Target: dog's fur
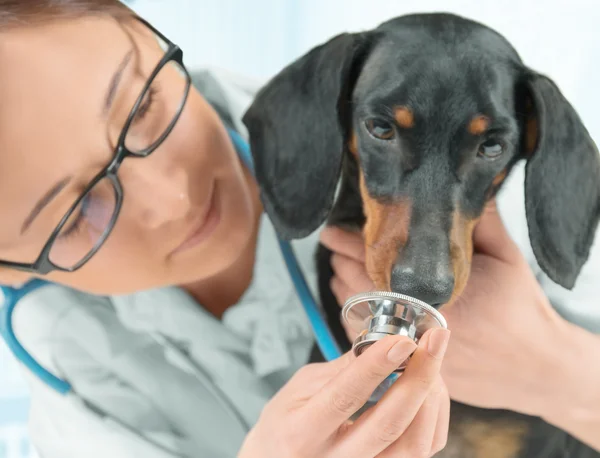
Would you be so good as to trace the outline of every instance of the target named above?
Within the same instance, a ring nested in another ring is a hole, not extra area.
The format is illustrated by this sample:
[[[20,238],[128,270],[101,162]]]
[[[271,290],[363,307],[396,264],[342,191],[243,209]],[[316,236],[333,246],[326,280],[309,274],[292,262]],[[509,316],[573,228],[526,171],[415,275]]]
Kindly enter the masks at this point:
[[[307,236],[324,222],[364,232],[367,270],[378,289],[391,290],[415,296],[435,306],[451,303],[462,291],[468,278],[472,253],[472,231],[487,202],[496,194],[516,161],[527,160],[525,184],[527,222],[531,244],[540,267],[556,284],[572,289],[589,253],[600,216],[600,158],[597,148],[574,109],[551,80],[524,65],[516,51],[500,34],[481,24],[452,14],[413,14],[393,19],[368,32],[342,34],[315,48],[280,72],[260,91],[245,117],[263,202],[280,236],[290,239]],[[504,411],[481,410],[453,403],[449,444],[439,456],[465,458],[600,456],[542,420]],[[339,306],[330,289],[330,252],[320,245],[317,257],[321,298],[330,325],[345,351],[351,348],[340,323]],[[499,144],[503,153],[493,159],[479,153],[497,153]]]

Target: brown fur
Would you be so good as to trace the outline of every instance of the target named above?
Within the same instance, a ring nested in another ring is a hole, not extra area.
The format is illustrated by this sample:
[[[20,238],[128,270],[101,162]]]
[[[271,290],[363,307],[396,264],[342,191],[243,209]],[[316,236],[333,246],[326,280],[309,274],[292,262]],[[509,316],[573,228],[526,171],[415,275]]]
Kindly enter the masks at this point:
[[[490,412],[483,415],[474,407],[458,403],[452,403],[451,418],[447,445],[444,450],[435,455],[435,458],[524,458],[525,446],[530,429],[528,422],[516,417],[510,413],[493,414]]]
[[[449,304],[460,295],[465,287],[470,273],[470,269],[473,252],[473,242],[472,238],[474,229],[478,220],[466,218],[458,211],[454,211],[452,226],[450,236],[450,251],[455,282],[454,290],[451,298]]]
[[[489,120],[486,116],[480,115],[476,115],[470,122],[468,126],[468,131],[473,135],[480,135],[485,132],[489,125]]]
[[[356,133],[353,131],[350,137],[350,140],[348,144],[348,148],[351,154],[357,158],[358,158],[358,142]]]
[[[505,169],[499,173],[494,179],[491,186],[496,187],[500,186],[505,179],[507,175],[507,170]]]
[[[538,123],[535,117],[532,116],[528,118],[526,125],[526,154],[531,155],[535,149],[537,144],[538,134]]]
[[[366,269],[376,288],[383,290],[389,290],[390,286],[392,266],[396,259],[398,251],[406,242],[408,238],[411,207],[410,202],[402,201],[391,204],[382,204],[370,197],[365,185],[364,177],[361,173],[360,180],[360,188],[366,221],[363,231],[365,240],[366,256]]]
[[[521,451],[527,431],[526,426],[518,423],[512,423],[498,424],[494,422],[473,421],[475,422],[463,424],[463,436],[475,453],[475,458],[512,458],[518,456]]]
[[[395,109],[395,118],[399,126],[408,129],[414,127],[414,117],[413,113],[409,108],[404,106],[400,106]]]

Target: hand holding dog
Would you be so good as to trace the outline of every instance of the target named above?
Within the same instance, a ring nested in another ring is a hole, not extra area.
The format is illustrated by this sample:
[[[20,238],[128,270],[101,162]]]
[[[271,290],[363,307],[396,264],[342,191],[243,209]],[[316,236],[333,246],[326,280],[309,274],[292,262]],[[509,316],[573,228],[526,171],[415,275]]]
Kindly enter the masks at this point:
[[[450,333],[446,330],[438,330],[425,334],[418,347],[412,340],[401,336],[391,336],[376,343],[357,358],[350,352],[331,362],[307,365],[294,376],[265,407],[258,422],[248,435],[238,456],[242,458],[323,457],[418,457],[429,458],[444,447],[447,439],[450,403],[447,390],[442,382],[439,371]],[[403,360],[414,353],[402,377],[389,389],[378,403],[352,423],[347,420],[361,408],[376,388]]]
[[[566,347],[569,324],[555,312],[518,247],[511,239],[501,219],[494,201],[486,209],[473,235],[474,250],[469,281],[460,297],[453,303],[441,309],[451,329],[455,329],[457,334],[443,369],[443,376],[455,400],[480,407],[508,409],[525,414],[544,417],[550,413],[548,409],[556,405],[568,382],[558,375],[564,370],[563,364],[571,358]]]
[[[560,365],[572,358],[563,342],[568,340],[569,325],[551,307],[544,293],[518,248],[510,238],[496,210],[495,203],[491,203],[484,213],[474,233],[474,251],[470,277],[466,287],[459,299],[441,309],[453,334],[441,372],[453,400],[480,407],[508,409],[532,415],[544,416],[552,414],[547,409],[557,405],[557,395],[565,392],[564,368]],[[322,234],[322,242],[333,251],[332,264],[335,274],[330,285],[341,305],[349,296],[375,288],[364,269],[364,245],[361,234],[350,233],[334,228],[326,228]]]

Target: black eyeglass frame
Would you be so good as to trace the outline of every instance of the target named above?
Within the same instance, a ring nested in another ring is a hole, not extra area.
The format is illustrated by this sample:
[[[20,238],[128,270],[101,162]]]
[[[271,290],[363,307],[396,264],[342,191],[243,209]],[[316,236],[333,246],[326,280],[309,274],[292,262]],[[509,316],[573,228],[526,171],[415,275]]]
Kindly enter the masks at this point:
[[[115,225],[120,212],[123,200],[123,189],[117,174],[119,168],[126,157],[142,158],[146,157],[156,150],[170,134],[179,119],[187,100],[191,84],[191,78],[183,63],[183,53],[181,49],[145,20],[136,16],[136,18],[146,26],[167,45],[165,54],[153,70],[130,112],[119,137],[113,158],[110,163],[99,172],[91,181],[54,229],[37,259],[32,263],[25,263],[0,260],[0,266],[31,273],[45,275],[53,271],[73,272],[85,265],[99,250],[107,240]],[[109,223],[103,233],[94,246],[83,259],[71,267],[66,268],[53,263],[49,257],[54,243],[64,226],[82,201],[94,187],[97,183],[106,178],[110,180],[114,188],[116,201],[114,210]],[[186,81],[186,85],[182,100],[173,119],[165,131],[157,140],[144,150],[137,152],[130,151],[125,145],[125,140],[130,127],[142,102],[148,93],[154,80],[163,67],[172,61],[178,64],[183,71]]]

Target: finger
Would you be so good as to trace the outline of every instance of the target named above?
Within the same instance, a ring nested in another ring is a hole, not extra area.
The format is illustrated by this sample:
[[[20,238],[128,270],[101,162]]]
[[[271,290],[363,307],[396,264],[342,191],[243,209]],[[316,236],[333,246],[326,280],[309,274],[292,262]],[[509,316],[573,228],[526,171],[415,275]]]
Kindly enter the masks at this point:
[[[313,394],[318,391],[356,358],[352,350],[350,350],[339,357],[333,360],[326,362],[308,364],[300,368],[282,388],[278,392],[275,397],[281,397],[287,399],[294,396],[295,393],[300,393],[300,396],[304,396],[308,393]]]
[[[337,277],[333,277],[331,280],[330,285],[332,291],[337,300],[340,307],[344,306],[345,302],[353,293],[347,285]],[[354,341],[358,335],[360,331],[355,330],[345,319],[341,319],[341,323],[350,341]]]
[[[427,332],[421,340],[405,371],[383,396],[376,406],[372,407],[370,414],[357,419],[350,433],[346,434],[343,440],[348,451],[360,447],[365,456],[374,456],[386,449],[400,437],[414,420],[438,377],[443,357],[449,336],[449,330],[438,328]]]
[[[475,251],[492,256],[492,257],[506,261],[511,261],[515,259],[515,256],[519,256],[519,252],[518,248],[510,236],[500,216],[495,200],[491,200],[487,205],[480,219],[473,232],[473,244]]]
[[[334,254],[331,259],[331,265],[336,275],[342,279],[347,285],[352,285],[352,289],[356,292],[372,291],[374,289],[374,285],[372,281],[368,276],[366,271],[364,262],[358,261],[346,256],[339,254]]]
[[[315,367],[315,372],[306,371],[305,377],[327,377],[332,378],[352,363],[356,358],[353,351],[348,351],[337,358],[327,362],[317,363],[310,364]],[[301,383],[305,383],[304,379]]]
[[[276,393],[266,407],[268,409],[272,411],[283,412],[288,412],[292,410],[297,410],[305,406],[308,401],[334,378],[345,367],[355,358],[351,350],[333,361],[321,363],[314,363],[306,365],[300,368],[288,382]]]
[[[325,438],[330,436],[344,423],[366,403],[373,392],[398,366],[404,360],[414,352],[416,345],[410,338],[403,336],[387,336],[370,347],[335,376],[308,402],[303,410],[303,422],[313,426],[313,434],[317,437]]]
[[[363,262],[365,261],[365,251],[364,240],[361,234],[347,231],[334,227],[325,227],[320,235],[321,243],[332,251]]]
[[[307,399],[311,397],[330,381],[341,369],[339,366],[329,366],[328,363],[314,363],[300,368],[288,382],[276,395],[283,397],[287,400],[292,398],[297,399]],[[345,359],[343,355],[338,361]]]
[[[442,384],[440,376],[424,401],[415,418],[402,435],[393,444],[378,455],[378,458],[407,457],[429,457],[432,453],[432,447],[440,410],[440,406],[442,398]]]
[[[330,282],[330,287],[333,293],[337,300],[340,307],[343,307],[346,301],[352,294],[348,285],[338,277],[334,275]]]
[[[450,414],[450,400],[446,386],[444,384],[440,398],[439,409],[435,431],[432,443],[431,455],[434,455],[444,449],[447,443],[448,438]]]

